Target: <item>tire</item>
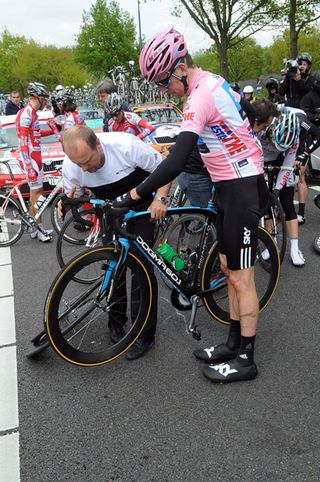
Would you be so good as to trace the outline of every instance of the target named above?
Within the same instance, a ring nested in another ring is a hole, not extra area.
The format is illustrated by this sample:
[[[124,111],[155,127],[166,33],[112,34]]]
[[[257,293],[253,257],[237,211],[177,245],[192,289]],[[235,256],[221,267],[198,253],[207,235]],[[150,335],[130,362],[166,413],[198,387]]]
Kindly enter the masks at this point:
[[[320,194],[317,194],[314,198],[314,203],[319,210],[320,208]]]
[[[314,251],[318,254],[320,254],[320,234],[316,235],[313,241],[313,247]]]
[[[83,366],[96,366],[112,361],[124,353],[134,342],[139,336],[148,320],[153,296],[150,278],[142,262],[130,251],[127,255],[125,269],[121,270],[126,282],[118,278],[112,299],[108,301],[109,287],[103,296],[98,296],[103,282],[114,266],[118,258],[113,247],[94,248],[82,254],[76,259],[71,261],[58,275],[52,284],[47,297],[45,309],[45,325],[48,338],[54,350],[65,360],[73,364]],[[126,333],[117,344],[112,344],[109,334],[108,321],[111,307],[118,310],[124,309],[128,320]],[[79,275],[80,271],[95,269],[97,281],[89,285],[84,285],[74,282],[74,277]],[[115,307],[115,295],[119,297]],[[120,292],[125,289],[122,298]]]
[[[66,216],[64,220],[60,219],[58,216],[57,205],[60,200],[60,199],[66,194],[62,193],[57,195],[54,199],[51,204],[50,212],[51,222],[54,229],[57,234],[59,234],[64,223],[71,215],[71,211],[66,213]]]
[[[267,305],[272,297],[276,289],[280,273],[280,260],[278,250],[270,234],[259,226],[258,239],[257,257],[255,265],[255,281],[259,302],[259,311],[263,310]],[[209,314],[217,321],[224,324],[228,324],[230,319],[229,315],[227,285],[226,278],[220,268],[218,243],[215,243],[209,253],[203,267],[200,280],[201,284],[201,290],[206,290],[216,287],[215,291],[211,292],[203,298],[204,304]],[[270,256],[269,262],[262,259],[261,253],[266,249],[268,249]]]
[[[71,216],[64,224],[59,235],[56,246],[56,255],[60,268],[63,268],[69,261],[77,256],[84,251],[92,248],[86,246],[86,243],[90,234],[90,229],[93,225],[93,222],[87,220],[86,216],[95,216],[95,210],[85,210],[80,212],[84,219],[82,230],[79,222],[75,221]],[[98,239],[98,245],[102,245],[102,240],[100,236]],[[84,282],[89,280],[78,280]]]
[[[67,212],[63,220],[58,217],[57,206],[57,205],[61,198],[65,194],[59,194],[54,200],[52,203],[50,215],[51,215],[51,221],[55,231],[59,235],[64,225],[68,220],[73,219],[72,211],[71,210],[67,211]],[[78,239],[77,235],[73,237],[70,235],[65,234],[65,240],[67,240],[71,243],[75,243],[76,244],[78,243]],[[84,219],[83,223],[86,223],[85,219]],[[86,210],[82,210],[82,212],[84,211],[88,211]]]
[[[276,197],[272,197],[270,202],[269,213],[268,218],[262,218],[260,223],[262,228],[264,228],[272,236],[279,251],[280,263],[282,263],[285,255],[287,243],[287,229],[285,215],[282,207],[280,202]]]
[[[23,234],[26,224],[22,220],[22,210],[20,204],[12,197],[7,198],[6,196],[0,194],[0,246],[4,247],[7,246],[11,246],[19,240]]]

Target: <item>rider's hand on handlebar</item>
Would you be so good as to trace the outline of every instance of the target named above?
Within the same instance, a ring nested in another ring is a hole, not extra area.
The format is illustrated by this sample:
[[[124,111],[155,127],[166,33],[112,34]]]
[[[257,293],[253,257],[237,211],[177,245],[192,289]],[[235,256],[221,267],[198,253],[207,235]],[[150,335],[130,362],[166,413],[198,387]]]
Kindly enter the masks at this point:
[[[151,218],[154,219],[161,219],[165,217],[167,212],[167,207],[161,200],[155,199],[148,208],[148,209],[151,213]]]
[[[59,219],[65,220],[64,219],[66,212],[71,208],[66,206],[65,206],[62,200],[59,200],[58,204],[57,202],[57,210]],[[66,193],[67,197],[72,198],[76,197],[75,196],[76,191],[76,187],[74,185],[68,193]]]

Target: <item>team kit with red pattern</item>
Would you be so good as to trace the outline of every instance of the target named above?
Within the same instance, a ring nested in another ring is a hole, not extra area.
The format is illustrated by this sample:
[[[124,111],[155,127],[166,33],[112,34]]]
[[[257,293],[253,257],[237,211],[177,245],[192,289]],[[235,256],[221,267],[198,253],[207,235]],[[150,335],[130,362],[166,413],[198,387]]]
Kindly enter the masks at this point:
[[[20,163],[25,172],[29,183],[30,193],[30,213],[33,217],[37,210],[37,200],[42,195],[43,189],[43,169],[41,153],[41,136],[47,136],[53,133],[51,126],[48,130],[41,129],[37,113],[37,111],[45,106],[49,97],[49,91],[45,85],[37,82],[33,82],[28,84],[28,92],[30,96],[30,101],[25,107],[18,112],[16,119],[16,129],[19,142],[20,154]],[[42,242],[49,242],[51,239],[52,230],[45,230],[42,224],[41,218],[39,218],[36,231],[29,233],[31,237]]]

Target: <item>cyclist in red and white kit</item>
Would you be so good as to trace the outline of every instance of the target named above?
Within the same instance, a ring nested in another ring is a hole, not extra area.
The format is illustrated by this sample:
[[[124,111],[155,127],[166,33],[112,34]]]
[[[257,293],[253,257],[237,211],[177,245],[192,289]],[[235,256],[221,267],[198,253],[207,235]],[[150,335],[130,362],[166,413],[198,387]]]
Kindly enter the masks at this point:
[[[19,111],[16,117],[16,129],[19,142],[20,154],[20,161],[26,174],[29,183],[30,193],[30,213],[33,217],[37,210],[35,204],[37,200],[43,192],[43,170],[41,152],[41,136],[47,136],[52,134],[52,130],[46,130],[40,129],[40,124],[38,118],[37,111],[45,107],[49,96],[49,92],[47,88],[43,83],[31,82],[28,86],[27,91],[30,96],[30,101],[24,108]],[[40,217],[38,226],[36,231],[30,234],[32,238],[36,238],[43,242],[47,242],[51,240],[51,232],[44,229]]]
[[[72,127],[76,125],[85,125],[85,121],[83,116],[76,110],[77,106],[75,102],[75,97],[73,89],[63,89],[57,93],[56,97],[55,97],[57,105],[61,113],[65,118],[63,125],[63,131],[65,131]],[[49,124],[52,129],[57,135],[60,142],[61,142],[62,138],[61,132],[59,130],[56,123],[56,119],[52,119]]]
[[[133,112],[124,111],[122,107],[123,103],[123,99],[119,94],[115,93],[111,93],[107,98],[105,102],[105,109],[107,113],[111,116],[108,122],[109,132],[125,132],[130,133],[142,139],[149,135],[150,133],[154,131],[154,127],[143,119],[140,116]]]
[[[144,78],[151,82],[155,82],[161,90],[179,98],[188,95],[183,111],[183,122],[174,150],[143,183],[136,187],[122,204],[128,206],[141,197],[174,179],[183,169],[197,141],[201,156],[214,184],[218,209],[217,220],[217,234],[219,242],[221,267],[228,277],[228,290],[230,318],[230,331],[226,343],[195,351],[195,357],[211,364],[203,370],[203,374],[212,381],[221,383],[254,379],[257,374],[257,368],[254,362],[254,345],[259,312],[259,306],[254,277],[254,266],[257,244],[257,231],[259,220],[266,211],[268,202],[268,192],[261,165],[262,150],[259,141],[255,137],[240,104],[240,97],[223,78],[195,67],[189,54],[183,35],[171,28],[163,31],[156,35],[146,43],[140,54],[140,69]]]

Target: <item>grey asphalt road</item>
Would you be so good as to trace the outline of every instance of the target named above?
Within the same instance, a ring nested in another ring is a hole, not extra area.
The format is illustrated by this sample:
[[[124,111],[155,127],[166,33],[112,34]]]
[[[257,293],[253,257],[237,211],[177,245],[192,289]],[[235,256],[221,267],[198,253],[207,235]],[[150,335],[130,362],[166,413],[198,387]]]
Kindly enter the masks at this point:
[[[144,358],[131,362],[121,359],[99,368],[82,368],[67,364],[50,349],[35,362],[24,357],[30,340],[42,327],[42,309],[49,285],[58,268],[55,256],[55,244],[44,245],[25,236],[12,248],[17,342],[21,481],[26,482],[239,482],[311,482],[320,480],[319,375],[319,342],[320,338],[319,307],[320,257],[311,250],[313,235],[320,230],[320,212],[309,199],[307,210],[307,222],[301,229],[301,246],[308,262],[303,269],[294,268],[286,256],[276,295],[262,315],[256,345],[256,359],[260,374],[256,380],[227,386],[211,384],[201,373],[202,366],[192,355],[192,348],[224,341],[228,329],[211,320],[202,308],[198,316],[203,338],[199,343],[185,334],[183,316],[170,306],[166,289],[161,290],[159,304],[159,325],[155,345]]]

